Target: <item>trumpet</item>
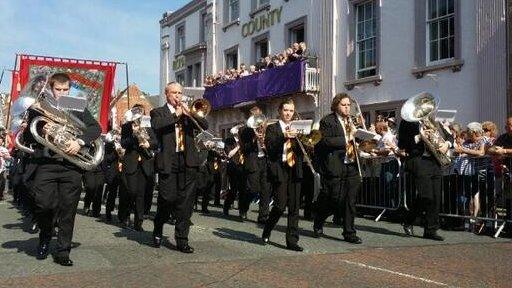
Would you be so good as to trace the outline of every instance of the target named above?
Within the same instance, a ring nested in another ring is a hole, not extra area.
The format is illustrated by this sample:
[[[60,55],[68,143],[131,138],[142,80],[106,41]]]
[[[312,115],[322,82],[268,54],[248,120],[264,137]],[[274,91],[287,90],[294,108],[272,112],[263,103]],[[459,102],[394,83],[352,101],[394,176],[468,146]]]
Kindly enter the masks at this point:
[[[265,149],[264,138],[265,140],[265,133],[267,125],[267,119],[265,115],[263,114],[257,114],[249,117],[246,123],[246,126],[253,129],[257,136],[256,140],[258,144],[261,149]]]
[[[125,120],[128,122],[132,122],[132,128],[139,128],[137,129],[133,129],[134,136],[138,139],[139,143],[148,142],[149,144],[150,137],[146,128],[142,126],[142,120],[144,116],[142,108],[136,107],[127,111],[125,115]],[[148,159],[152,158],[154,156],[154,152],[148,148],[143,148],[142,151],[144,157]]]

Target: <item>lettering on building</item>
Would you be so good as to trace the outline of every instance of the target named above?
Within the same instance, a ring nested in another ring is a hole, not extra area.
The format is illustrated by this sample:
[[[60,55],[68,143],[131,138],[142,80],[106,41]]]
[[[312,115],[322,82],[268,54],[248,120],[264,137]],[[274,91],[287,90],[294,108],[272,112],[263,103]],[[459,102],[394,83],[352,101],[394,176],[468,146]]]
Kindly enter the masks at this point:
[[[280,23],[281,21],[282,6],[272,10],[267,13],[253,19],[247,23],[242,25],[242,35],[244,38],[253,34],[259,32],[268,28],[272,26],[277,23]]]
[[[185,57],[183,56],[179,56],[173,60],[172,66],[174,71],[176,71],[182,69],[185,65]]]

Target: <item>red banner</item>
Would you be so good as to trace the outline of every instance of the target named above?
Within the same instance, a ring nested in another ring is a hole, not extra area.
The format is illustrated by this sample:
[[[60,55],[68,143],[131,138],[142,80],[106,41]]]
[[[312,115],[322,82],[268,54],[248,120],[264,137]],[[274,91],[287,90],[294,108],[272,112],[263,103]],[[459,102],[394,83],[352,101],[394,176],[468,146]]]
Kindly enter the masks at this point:
[[[16,100],[20,91],[21,91],[21,86],[20,82],[19,73],[18,71],[12,71],[11,91],[11,97],[10,95],[11,102]]]
[[[68,74],[72,80],[71,87],[71,97],[73,94],[82,95],[87,95],[88,105],[88,109],[99,122],[103,132],[106,133],[108,128],[110,99],[114,83],[116,63],[111,62],[50,57],[44,56],[20,55],[20,62],[19,79],[22,87],[28,82],[30,78],[41,73],[49,73],[63,72]]]

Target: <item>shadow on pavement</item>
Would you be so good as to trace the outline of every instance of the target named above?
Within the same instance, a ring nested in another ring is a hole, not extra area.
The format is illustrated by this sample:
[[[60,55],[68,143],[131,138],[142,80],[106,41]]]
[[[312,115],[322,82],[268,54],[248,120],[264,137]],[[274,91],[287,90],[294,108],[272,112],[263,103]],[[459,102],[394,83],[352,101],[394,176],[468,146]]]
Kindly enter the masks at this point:
[[[228,239],[247,242],[250,243],[263,245],[262,241],[261,241],[260,237],[254,234],[242,231],[239,231],[228,228],[216,228],[216,231],[213,232],[214,235],[218,237]]]

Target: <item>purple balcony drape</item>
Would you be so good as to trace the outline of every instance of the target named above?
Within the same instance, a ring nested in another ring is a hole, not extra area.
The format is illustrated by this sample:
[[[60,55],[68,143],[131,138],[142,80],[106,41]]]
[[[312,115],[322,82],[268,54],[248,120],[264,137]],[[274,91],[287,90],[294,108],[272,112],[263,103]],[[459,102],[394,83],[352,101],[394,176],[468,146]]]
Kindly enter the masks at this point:
[[[266,99],[303,91],[303,82],[304,80],[306,61],[294,61],[285,65],[266,70],[263,72],[251,75],[245,77],[212,87],[206,87],[203,98],[207,99],[212,105],[213,109],[217,109],[229,107],[244,102]]]

